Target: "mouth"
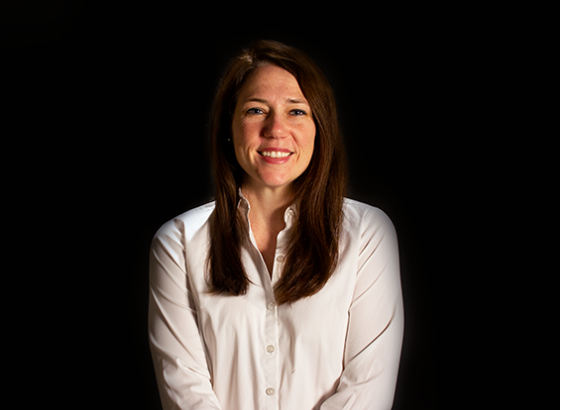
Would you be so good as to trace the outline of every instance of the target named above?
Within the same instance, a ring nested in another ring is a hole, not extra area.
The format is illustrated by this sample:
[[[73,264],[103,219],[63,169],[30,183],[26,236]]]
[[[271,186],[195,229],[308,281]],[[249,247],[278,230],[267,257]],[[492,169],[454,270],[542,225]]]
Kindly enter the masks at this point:
[[[258,151],[259,154],[265,157],[276,158],[285,158],[293,154],[292,152],[286,151],[278,151],[267,150],[263,151]]]

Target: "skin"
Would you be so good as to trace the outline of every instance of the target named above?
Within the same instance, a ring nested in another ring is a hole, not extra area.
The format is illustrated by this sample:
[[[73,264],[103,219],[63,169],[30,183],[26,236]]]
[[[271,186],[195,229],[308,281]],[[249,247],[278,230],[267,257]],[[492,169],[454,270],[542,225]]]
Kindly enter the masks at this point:
[[[270,274],[272,274],[277,235],[285,227],[284,211],[292,203],[293,197],[292,182],[304,172],[310,163],[314,148],[316,129],[311,109],[294,76],[287,71],[277,66],[269,65],[255,70],[249,77],[241,88],[232,122],[232,139],[237,160],[245,172],[242,189],[251,206],[250,218],[251,226],[256,242],[262,254]],[[292,153],[284,163],[272,164],[260,153],[270,148],[286,148]]]

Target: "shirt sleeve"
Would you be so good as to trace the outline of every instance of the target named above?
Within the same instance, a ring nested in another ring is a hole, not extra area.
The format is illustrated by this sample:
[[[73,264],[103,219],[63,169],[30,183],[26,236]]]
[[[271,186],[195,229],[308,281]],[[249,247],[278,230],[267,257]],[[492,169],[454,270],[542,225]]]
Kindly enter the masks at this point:
[[[329,397],[321,406],[321,410],[388,410],[392,408],[398,371],[404,326],[404,319],[396,232],[390,219],[380,210],[373,208],[364,216],[360,244],[358,266],[354,295],[349,311],[349,319],[344,356],[344,368],[335,394]]]
[[[198,325],[197,312],[189,289],[181,230],[179,228],[179,222],[171,221],[163,226],[154,237],[150,252],[150,290],[148,322],[150,346],[163,410],[202,410],[221,409],[219,402],[212,388],[210,373],[207,364],[206,355],[201,338]]]

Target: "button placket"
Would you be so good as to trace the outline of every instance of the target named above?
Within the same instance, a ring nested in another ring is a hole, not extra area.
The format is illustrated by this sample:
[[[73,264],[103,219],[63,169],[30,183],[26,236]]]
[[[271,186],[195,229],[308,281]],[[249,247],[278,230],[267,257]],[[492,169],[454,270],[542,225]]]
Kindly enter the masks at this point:
[[[278,340],[278,328],[277,307],[275,302],[272,300],[266,304],[265,338],[265,342],[263,354],[263,362],[265,365],[265,391],[266,395],[272,397],[269,401],[276,397],[275,387],[278,386],[279,381],[278,370],[278,358],[276,344]],[[275,402],[270,404],[276,406]]]

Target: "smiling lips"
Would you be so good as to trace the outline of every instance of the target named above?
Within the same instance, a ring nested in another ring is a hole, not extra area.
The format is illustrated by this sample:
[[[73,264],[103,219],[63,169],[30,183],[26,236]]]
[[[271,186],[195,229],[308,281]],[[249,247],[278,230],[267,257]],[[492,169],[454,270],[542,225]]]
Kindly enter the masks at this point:
[[[288,159],[293,153],[287,149],[281,148],[267,148],[262,150],[258,150],[258,152],[266,162],[276,164],[280,164],[285,163]]]
[[[292,154],[291,153],[291,152],[271,151],[264,151],[260,152],[261,155],[266,157],[277,158],[287,157]]]

